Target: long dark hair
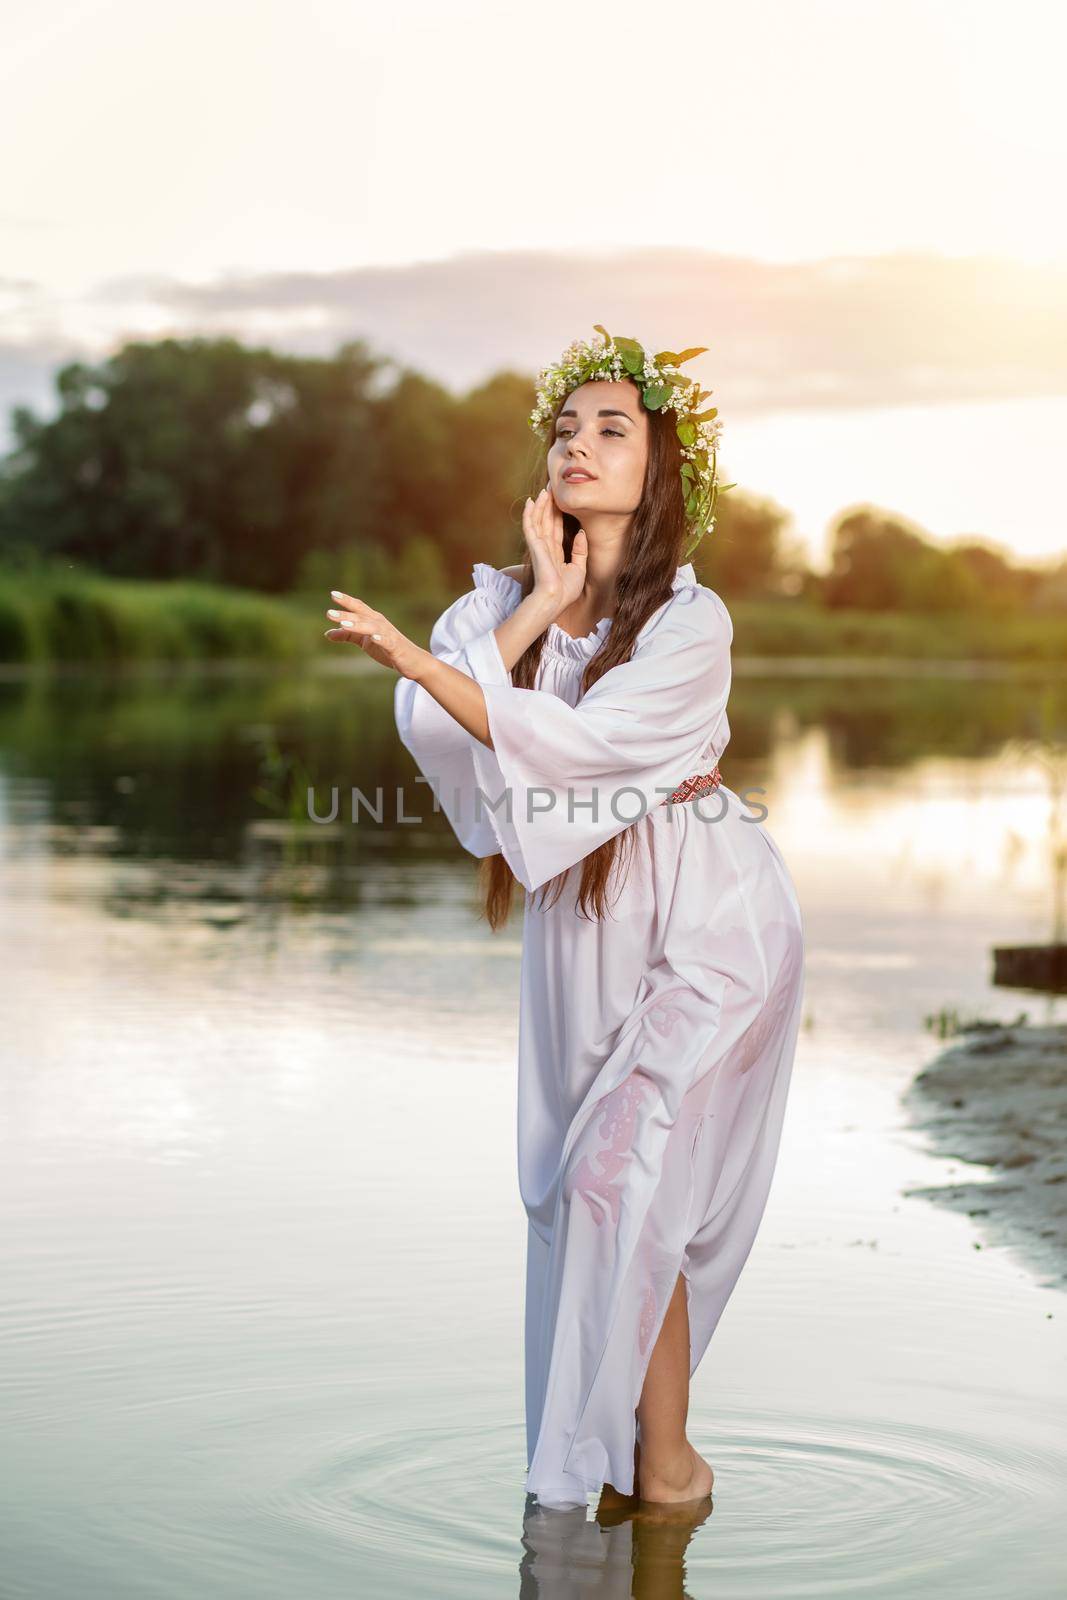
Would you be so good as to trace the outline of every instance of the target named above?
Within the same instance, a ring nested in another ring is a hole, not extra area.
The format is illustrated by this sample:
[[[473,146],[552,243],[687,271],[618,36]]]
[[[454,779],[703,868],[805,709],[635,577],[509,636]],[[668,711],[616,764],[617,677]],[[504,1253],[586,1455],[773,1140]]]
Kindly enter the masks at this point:
[[[631,658],[637,637],[648,618],[669,599],[688,535],[680,481],[681,456],[673,412],[648,411],[648,455],[641,499],[632,522],[624,560],[615,582],[615,609],[606,639],[590,658],[581,681],[583,695],[606,671]],[[620,873],[626,868],[620,852],[623,839],[634,841],[633,825],[599,846],[583,859],[577,905],[580,914],[602,919],[617,858]],[[484,915],[495,932],[508,923],[516,879],[504,857],[498,853],[481,860],[481,888]],[[522,653],[511,674],[515,687],[534,688],[544,643],[543,633]],[[571,867],[539,888],[542,910],[554,904],[564,889]],[[544,453],[532,482],[539,488],[547,478],[547,459],[563,398],[552,416]],[[563,544],[567,559],[580,524],[576,517],[565,512]],[[533,568],[527,552],[521,579],[523,597],[533,590]],[[643,405],[637,384],[631,385]]]

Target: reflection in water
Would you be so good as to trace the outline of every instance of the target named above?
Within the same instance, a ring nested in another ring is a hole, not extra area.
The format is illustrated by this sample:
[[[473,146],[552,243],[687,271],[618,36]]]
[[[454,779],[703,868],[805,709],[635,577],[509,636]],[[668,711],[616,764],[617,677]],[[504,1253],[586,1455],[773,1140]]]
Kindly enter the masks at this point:
[[[542,1510],[529,1495],[521,1539],[526,1552],[520,1566],[519,1600],[632,1600],[681,1600],[690,1593],[685,1584],[685,1555],[694,1534],[713,1512],[710,1496],[694,1507],[642,1506],[602,1511],[591,1521],[580,1507],[570,1511]]]
[[[979,1220],[941,1212],[906,1191],[944,1181],[946,1167],[907,1126],[899,1095],[936,1048],[921,1020],[942,1007],[1014,1017],[1019,1001],[990,987],[989,946],[1045,936],[1049,907],[1043,850],[1047,805],[1039,774],[1003,762],[1004,745],[1041,723],[1035,685],[737,679],[723,776],[736,792],[763,787],[769,826],[797,877],[808,939],[807,1007],[791,1107],[768,1214],[744,1280],[693,1383],[691,1436],[716,1469],[715,1514],[680,1527],[643,1509],[524,1513],[521,1321],[524,1223],[514,1169],[514,1076],[519,926],[493,938],[474,914],[473,870],[395,739],[389,677],[279,671],[31,677],[0,683],[0,931],[7,984],[0,990],[0,1179],[8,1227],[0,1232],[0,1561],[12,1595],[130,1596],[474,1600],[511,1594],[845,1595],[1039,1598],[1055,1591],[1067,1557],[1058,1503],[1067,1466],[1063,1297],[1034,1285],[1021,1259],[983,1244]],[[302,767],[320,787],[384,789],[385,820],[320,828],[291,813],[287,788]],[[394,789],[425,824],[397,822]]]
[[[193,671],[32,675],[0,681],[0,777],[7,777],[6,819],[38,828],[34,843],[57,853],[98,853],[142,866],[141,894],[169,894],[274,900],[278,896],[338,906],[358,899],[371,862],[460,864],[454,837],[394,734],[391,674],[298,671],[289,667],[227,674]],[[949,680],[777,680],[737,677],[732,702],[732,738],[723,768],[734,791],[763,789],[772,832],[791,814],[823,800],[835,808],[834,822],[883,829],[897,816],[942,848],[983,785],[1003,796],[1006,774],[995,762],[1004,745],[1067,724],[1067,684],[962,683]],[[1025,771],[1011,770],[1010,805],[979,819],[1026,835],[1045,797]],[[328,827],[304,823],[303,775],[315,788],[315,808],[327,815],[332,786],[341,791],[341,821]],[[384,820],[349,823],[351,789],[380,800]],[[291,881],[284,885],[274,874],[294,830],[301,836]],[[170,870],[176,862],[200,868],[193,881]],[[935,811],[939,795],[952,803],[951,815]]]

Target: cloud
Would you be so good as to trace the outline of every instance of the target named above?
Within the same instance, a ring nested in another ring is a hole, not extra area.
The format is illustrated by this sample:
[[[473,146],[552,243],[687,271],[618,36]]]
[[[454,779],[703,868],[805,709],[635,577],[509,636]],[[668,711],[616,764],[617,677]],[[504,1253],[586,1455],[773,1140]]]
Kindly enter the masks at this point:
[[[686,368],[711,388],[725,416],[810,407],[880,405],[1067,393],[1067,266],[1021,263],[991,256],[949,257],[924,252],[775,263],[688,249],[651,246],[594,253],[475,251],[432,262],[321,272],[229,273],[208,283],[187,283],[153,274],[124,275],[50,309],[37,290],[29,303],[10,307],[0,326],[0,405],[39,397],[54,368],[64,360],[100,356],[127,338],[226,334],[296,353],[328,354],[344,341],[363,338],[376,353],[419,369],[458,391],[505,368],[533,374],[573,337],[592,337],[594,321],[658,348],[705,343],[710,351]]]

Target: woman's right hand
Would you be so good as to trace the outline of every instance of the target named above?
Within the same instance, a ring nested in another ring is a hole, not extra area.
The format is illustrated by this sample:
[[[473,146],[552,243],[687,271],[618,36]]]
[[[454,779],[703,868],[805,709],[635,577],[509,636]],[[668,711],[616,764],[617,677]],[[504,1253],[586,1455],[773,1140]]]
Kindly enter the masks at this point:
[[[341,591],[330,591],[336,606],[327,610],[326,615],[334,625],[325,631],[325,637],[334,642],[357,644],[377,663],[396,672],[402,677],[417,680],[419,676],[435,658],[404,635],[381,613],[373,609],[358,598]]]
[[[585,586],[588,549],[588,540],[584,529],[579,529],[572,543],[570,562],[565,559],[563,544],[563,513],[555,501],[550,485],[546,485],[535,501],[528,497],[523,511],[523,529],[533,568],[534,586],[531,593],[555,619],[580,597]]]

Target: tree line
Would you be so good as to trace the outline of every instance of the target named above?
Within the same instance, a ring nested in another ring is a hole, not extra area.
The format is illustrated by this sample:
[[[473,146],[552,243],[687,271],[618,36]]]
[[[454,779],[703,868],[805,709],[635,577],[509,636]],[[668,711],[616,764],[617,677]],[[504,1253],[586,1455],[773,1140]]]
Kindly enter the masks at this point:
[[[55,559],[118,577],[199,579],[277,594],[341,587],[370,595],[396,591],[431,602],[466,588],[474,561],[503,565],[522,558],[521,503],[535,480],[542,447],[527,425],[533,387],[531,375],[505,370],[459,396],[422,374],[376,355],[363,340],[346,343],[328,358],[288,355],[228,338],[130,342],[101,363],[69,363],[56,374],[58,411],[47,420],[20,406],[12,411],[13,448],[0,464],[0,564],[12,569]],[[827,608],[930,613],[977,611],[991,615],[1067,614],[1067,559],[1045,568],[1018,565],[976,538],[938,544],[908,519],[869,505],[847,508],[829,529],[832,561],[826,574],[811,571],[793,534],[787,510],[740,486],[720,496],[717,527],[694,557],[699,577],[730,598],[804,597]]]

